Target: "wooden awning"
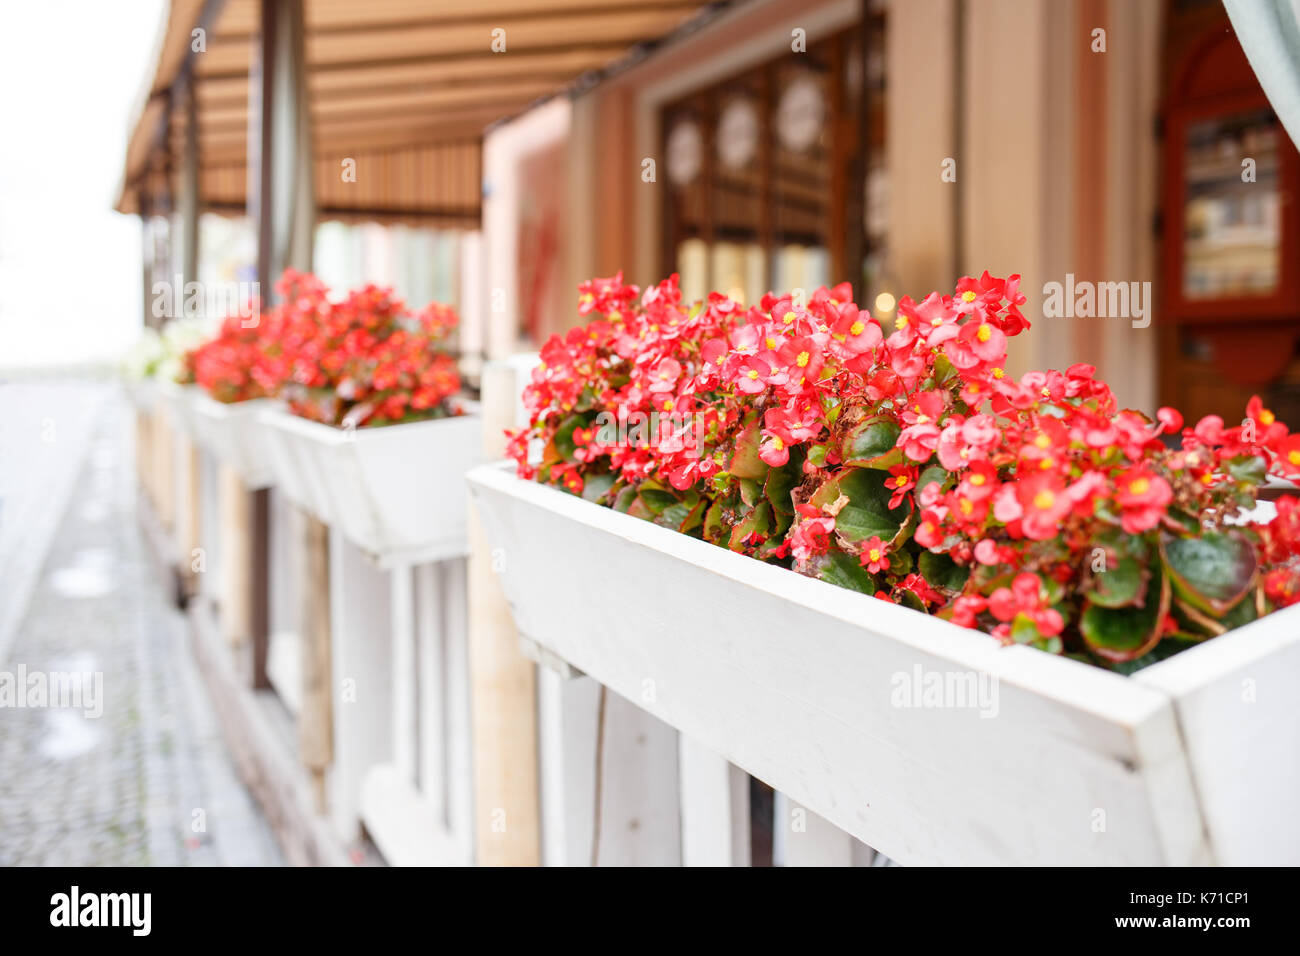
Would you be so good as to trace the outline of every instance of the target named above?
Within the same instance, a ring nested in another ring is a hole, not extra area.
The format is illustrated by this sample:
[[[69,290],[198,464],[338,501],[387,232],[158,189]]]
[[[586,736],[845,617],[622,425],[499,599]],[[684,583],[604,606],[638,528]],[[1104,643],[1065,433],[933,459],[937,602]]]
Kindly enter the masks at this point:
[[[727,4],[677,0],[304,0],[308,98],[318,172],[316,202],[322,217],[433,221],[448,225],[477,226],[479,216],[481,138],[485,127],[523,112],[533,104],[640,55],[666,37],[713,15]],[[116,208],[127,213],[171,208],[170,183],[184,130],[177,98],[186,78],[192,75],[198,122],[201,210],[238,213],[244,209],[251,67],[260,20],[260,0],[172,0],[152,76],[129,140],[123,182]],[[357,182],[344,182],[339,172],[344,159],[357,161]],[[205,49],[191,54],[195,30],[203,28]]]

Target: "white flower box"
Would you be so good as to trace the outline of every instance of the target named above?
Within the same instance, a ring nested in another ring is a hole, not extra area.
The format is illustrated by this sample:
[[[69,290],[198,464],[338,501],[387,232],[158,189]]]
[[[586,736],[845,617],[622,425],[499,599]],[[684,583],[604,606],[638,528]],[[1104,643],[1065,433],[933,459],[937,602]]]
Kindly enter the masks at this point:
[[[514,476],[508,465],[478,467],[468,478],[521,635],[862,840],[903,864],[1300,864],[1300,607],[1288,609],[1127,677],[1024,647],[1004,648],[988,636],[744,556]]]
[[[139,413],[148,414],[153,411],[158,396],[158,392],[154,381],[150,379],[139,379],[124,382],[124,389],[131,404]]]
[[[167,413],[173,428],[192,441],[195,434],[193,414],[194,399],[202,394],[202,389],[195,384],[181,385],[169,380],[157,380],[156,387],[158,399]]]
[[[221,403],[202,392],[191,397],[190,415],[196,442],[214,455],[217,460],[235,470],[247,488],[257,490],[270,486],[272,481],[266,430],[258,421],[259,413],[278,406],[274,399],[257,399],[234,403]]]
[[[374,428],[342,429],[307,420],[280,408],[259,412],[259,420],[269,432],[268,445],[274,482],[294,503],[327,524],[338,528],[345,536],[386,565],[432,561],[467,554],[466,494],[462,480],[465,472],[483,460],[482,419],[476,414]]]

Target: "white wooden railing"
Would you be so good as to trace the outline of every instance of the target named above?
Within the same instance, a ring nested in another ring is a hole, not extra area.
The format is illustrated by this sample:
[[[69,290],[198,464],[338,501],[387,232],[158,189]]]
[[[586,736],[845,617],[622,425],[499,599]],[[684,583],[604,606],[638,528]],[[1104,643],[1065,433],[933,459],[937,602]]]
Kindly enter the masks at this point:
[[[323,813],[340,841],[351,844],[367,834],[389,864],[473,864],[476,859],[476,816],[493,814],[495,807],[476,804],[466,557],[412,563],[369,556],[334,528],[328,535],[328,582],[310,581],[300,525],[308,519],[273,489],[270,536],[271,639],[267,675],[286,710],[297,722],[310,717],[303,705],[304,588],[319,595],[329,605],[332,760],[325,774]],[[536,662],[536,723],[519,731],[536,739],[539,862],[545,865],[749,865],[755,860],[752,817],[750,776],[720,756],[528,642],[519,640],[520,653]],[[187,441],[160,436],[166,417],[157,412],[148,424],[152,454],[142,465],[153,469],[146,484],[169,513],[178,560],[190,560],[186,543],[203,550],[196,586],[205,603],[223,612],[237,605],[241,529],[227,504],[231,478],[207,449],[199,448],[190,461]],[[881,859],[853,837],[777,793],[771,805],[772,861],[784,865],[881,865]],[[511,371],[510,415],[523,415],[517,397],[531,364],[517,357],[506,364]],[[231,640],[229,651],[246,672],[247,641]],[[196,515],[197,529],[185,526],[187,514]]]

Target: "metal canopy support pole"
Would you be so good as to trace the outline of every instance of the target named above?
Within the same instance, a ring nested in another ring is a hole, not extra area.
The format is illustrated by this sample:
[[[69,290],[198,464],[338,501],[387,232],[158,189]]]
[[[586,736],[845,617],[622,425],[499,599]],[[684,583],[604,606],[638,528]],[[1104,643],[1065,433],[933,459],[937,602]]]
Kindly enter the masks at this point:
[[[154,253],[151,220],[150,198],[146,189],[141,187],[139,197],[141,236],[142,276],[142,316],[145,328],[158,329],[159,321],[154,318],[152,309],[153,291]]]
[[[176,301],[185,301],[185,286],[198,280],[199,232],[199,157],[197,103],[194,78],[189,74],[176,89],[174,107],[175,113],[183,118],[184,134],[180,160],[177,212],[180,223],[182,289],[175,290]]]
[[[250,99],[248,141],[248,211],[257,228],[257,252],[256,277],[261,296],[269,302],[272,248],[272,124],[273,85],[268,79],[275,71],[277,0],[264,0],[261,4],[261,29],[256,39],[250,78]],[[267,672],[270,631],[269,585],[270,491],[263,489],[252,493],[251,559],[249,563],[251,606],[251,681],[254,689],[269,689],[271,685]]]
[[[250,110],[249,202],[258,228],[257,278],[259,297],[264,305],[274,302],[274,283],[285,268],[310,271],[315,211],[310,127],[306,93],[304,36],[305,26],[303,0],[261,0],[261,26],[254,79],[250,86],[254,109]],[[302,599],[293,628],[298,633],[304,687],[299,719],[299,754],[313,778],[318,810],[326,810],[326,773],[333,760],[332,672],[330,657],[330,625],[328,528],[306,514],[294,516],[288,509],[272,509],[264,499],[255,506],[254,567],[260,581],[255,583],[253,676],[255,687],[269,685],[266,669],[270,639],[270,594],[266,584],[269,567],[270,523],[284,520],[303,559],[294,562],[304,576],[296,592]]]

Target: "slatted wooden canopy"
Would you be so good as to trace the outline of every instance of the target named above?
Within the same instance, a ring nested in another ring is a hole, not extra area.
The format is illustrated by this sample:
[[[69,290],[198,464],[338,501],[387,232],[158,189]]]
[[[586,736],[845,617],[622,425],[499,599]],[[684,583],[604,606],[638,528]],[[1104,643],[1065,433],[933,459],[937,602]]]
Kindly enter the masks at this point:
[[[479,215],[481,138],[484,128],[522,112],[532,104],[634,59],[675,31],[689,29],[726,5],[695,0],[304,0],[307,100],[317,165],[316,202],[321,215],[336,218],[437,221],[447,225],[477,226]],[[178,103],[192,88],[198,125],[199,205],[204,211],[241,212],[245,203],[251,73],[259,29],[261,0],[171,0],[150,82],[131,133],[117,210],[130,213],[169,209],[187,113]],[[366,164],[367,176],[344,183],[338,173],[344,157]],[[204,29],[205,50],[192,52],[194,30]],[[493,51],[494,30],[504,30],[505,52]]]

